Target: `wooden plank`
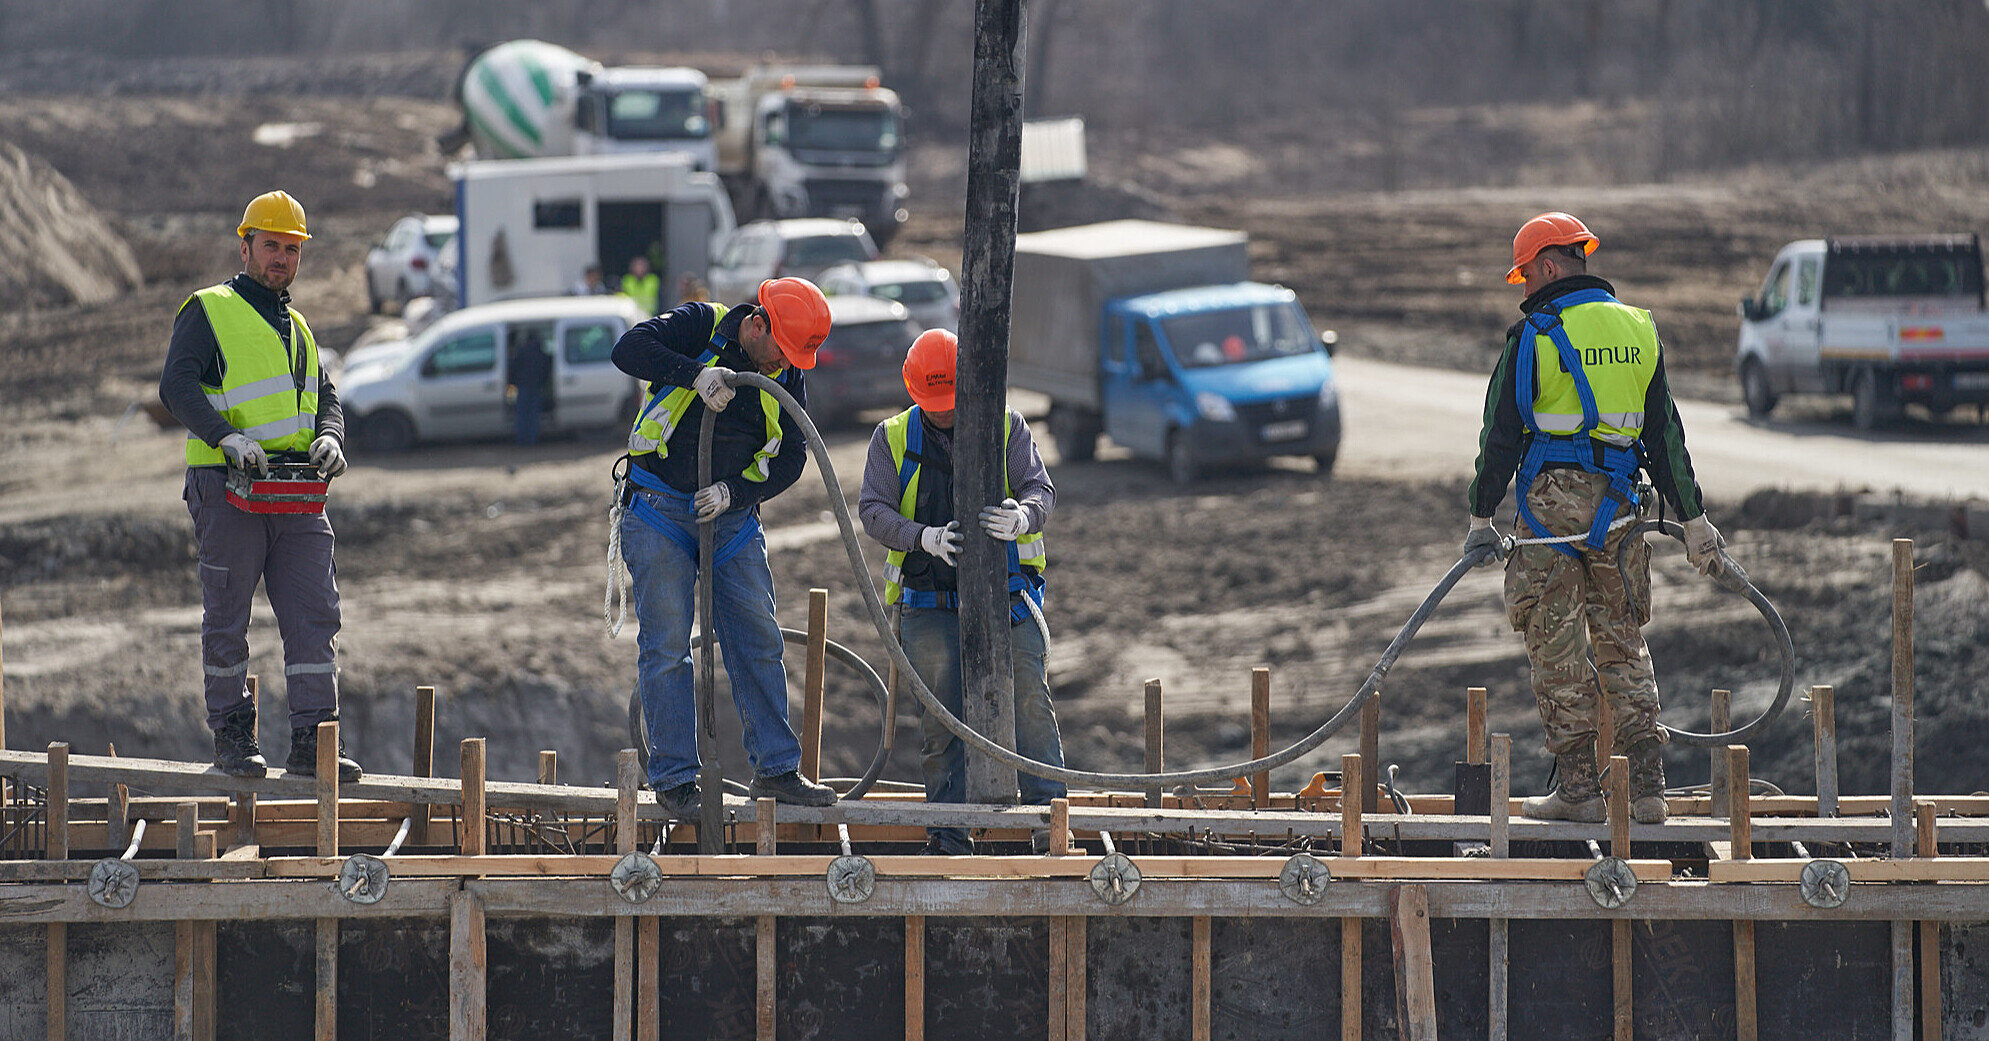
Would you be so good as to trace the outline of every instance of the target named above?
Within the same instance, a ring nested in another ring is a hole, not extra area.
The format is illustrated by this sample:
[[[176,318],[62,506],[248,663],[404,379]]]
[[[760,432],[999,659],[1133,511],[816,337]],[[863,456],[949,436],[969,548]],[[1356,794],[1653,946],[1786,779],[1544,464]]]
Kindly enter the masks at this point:
[[[904,1035],[905,1041],[925,1041],[925,918],[921,915],[908,915],[905,919],[905,939],[904,972],[905,982]]]
[[[1071,852],[1071,834],[1069,822],[1069,800],[1065,798],[1056,798],[1051,801],[1051,816],[1050,837],[1048,853],[1053,856],[1065,856]]]
[[[1363,813],[1372,814],[1378,811],[1378,790],[1379,772],[1378,735],[1381,717],[1381,693],[1378,689],[1362,709],[1359,751],[1362,762],[1368,766],[1370,772],[1363,774],[1360,804]],[[1352,791],[1346,785],[1343,779],[1343,788]]]
[[[69,852],[69,814],[70,746],[63,742],[51,742],[46,751],[46,854],[49,860],[67,860]]]
[[[1509,1041],[1509,939],[1506,919],[1501,918],[1489,920],[1488,942],[1488,1041]]]
[[[1211,924],[1209,916],[1201,915],[1192,918],[1191,941],[1190,1014],[1191,1024],[1191,1038],[1195,1041],[1211,1041]]]
[[[777,1041],[776,1034],[777,1019],[776,1012],[778,998],[776,970],[777,966],[777,941],[776,918],[770,915],[761,915],[756,917],[756,1041]]]
[[[1252,759],[1260,759],[1270,755],[1270,687],[1271,673],[1269,667],[1254,667],[1252,671],[1251,700],[1251,719]],[[1252,807],[1261,809],[1269,805],[1270,791],[1270,775],[1267,770],[1252,775],[1251,787]]]
[[[130,862],[142,881],[214,881],[262,878],[267,875],[267,868],[259,861],[223,860],[203,857],[184,861],[143,858]],[[96,860],[74,860],[54,861],[38,860],[34,861],[0,861],[0,882],[17,883],[83,881],[88,879]],[[200,838],[212,840],[211,834],[202,833]]]
[[[1711,816],[1726,817],[1731,815],[1728,796],[1731,786],[1725,754],[1725,746],[1714,746],[1709,751]],[[1724,733],[1731,730],[1731,692],[1723,689],[1712,689],[1710,702],[1709,733]]]
[[[174,1041],[192,1041],[194,1034],[194,980],[196,953],[195,931],[200,923],[182,921],[174,923],[175,940],[174,969],[174,992],[173,1035]]]
[[[1746,919],[1733,922],[1734,956],[1736,1041],[1758,1041],[1756,972],[1754,923]]]
[[[175,842],[176,856],[182,859],[193,859],[197,853],[198,819],[198,805],[192,802],[184,802],[177,805],[175,817]]]
[[[258,845],[256,829],[257,811],[257,796],[253,793],[240,793],[232,797],[231,806],[231,819],[235,825],[234,840],[231,848],[253,848]]]
[[[215,1041],[217,1030],[218,968],[217,963],[218,946],[217,923],[210,921],[193,922],[195,941],[193,1041]]]
[[[1893,680],[1891,724],[1890,815],[1893,827],[1892,852],[1894,856],[1908,856],[1912,847],[1912,807],[1914,779],[1914,670],[1913,539],[1895,539],[1892,544],[1894,577],[1893,596]]]
[[[776,800],[770,797],[761,797],[756,800],[756,854],[766,856],[771,856],[777,854]]]
[[[1631,855],[1630,836],[1629,785],[1629,763],[1627,757],[1618,755],[1608,760],[1610,772],[1607,811],[1607,816],[1610,827],[1610,850],[1612,855],[1627,860]]]
[[[1056,916],[1049,920],[1050,931],[1046,965],[1047,1041],[1067,1041],[1069,1035],[1068,1024],[1068,916]]]
[[[661,1034],[660,1019],[660,919],[653,916],[644,916],[636,919],[637,951],[635,966],[637,974],[635,1036],[640,1041],[660,1041]]]
[[[1390,890],[1392,945],[1393,949],[1398,1020],[1403,1041],[1437,1041],[1433,955],[1430,940],[1428,892],[1420,885],[1401,885]]]
[[[423,778],[433,778],[434,744],[436,717],[436,688],[431,685],[416,686],[411,775]],[[409,842],[417,847],[428,845],[432,810],[427,803],[416,803],[412,810]]]
[[[339,738],[339,723],[335,720],[327,720],[316,725],[317,740],[315,768],[318,806],[317,847],[319,855],[329,857],[338,855],[339,795],[338,758]]]
[[[1839,787],[1837,766],[1836,727],[1834,711],[1834,688],[1829,685],[1811,686],[1810,696],[1813,731],[1813,755],[1817,795],[1815,799],[1816,814],[1821,817],[1832,817],[1838,814]]]
[[[1087,940],[1087,918],[1080,916],[1067,916],[1068,929],[1067,966],[1069,971],[1067,1029],[1067,1041],[1085,1041],[1087,1034],[1088,945]]]
[[[1506,734],[1496,734],[1491,736],[1491,794],[1490,841],[1492,857],[1502,859],[1509,856],[1511,799],[1510,794],[1510,772],[1511,738]]]
[[[634,939],[634,918],[618,917],[615,921],[612,1012],[613,1029],[612,1038],[629,1038],[633,1029],[635,960]]]
[[[1144,687],[1145,707],[1144,711],[1145,731],[1145,772],[1150,773],[1162,773],[1164,760],[1163,751],[1163,726],[1162,681],[1156,678],[1146,680]],[[1158,786],[1146,788],[1146,807],[1160,809],[1163,799],[1162,789]]]
[[[1900,860],[1841,860],[1853,882],[1989,882],[1989,857],[1942,857],[1937,859],[1915,858]],[[1725,883],[1793,883],[1799,880],[1802,868],[1810,861],[1798,859],[1763,859],[1750,862],[1714,862],[1709,864],[1709,881]]]
[[[1892,1033],[1893,1041],[1915,1041],[1914,1023],[1916,1011],[1914,965],[1914,922],[1896,919],[1891,924],[1891,944],[1892,960],[1891,993]]]
[[[617,757],[616,844],[617,852],[623,854],[633,852],[637,845],[637,806],[639,778],[639,760],[635,749],[621,749]]]
[[[1340,921],[1341,983],[1341,999],[1340,1004],[1342,1041],[1361,1041],[1363,1034],[1363,1008],[1361,919],[1357,917],[1342,917]]]
[[[540,785],[549,786],[557,784],[558,754],[556,750],[547,749],[539,751],[536,775],[536,783]]]
[[[319,919],[316,924],[315,1022],[315,1041],[338,1041],[338,1001],[338,945],[339,923],[337,919]],[[331,769],[335,778],[336,770],[335,763]]]
[[[1612,922],[1612,1012],[1614,1041],[1634,1041],[1634,1004],[1632,974],[1633,961],[1632,948],[1632,921],[1617,919]]]
[[[1728,745],[1727,754],[1729,784],[1731,857],[1738,862],[1750,859],[1752,850],[1749,769],[1749,751],[1746,745]]]
[[[1924,800],[1915,800],[1915,811],[1916,837],[1915,843],[1916,855],[1923,858],[1938,857],[1938,848],[1936,824],[1936,811],[1932,804]]]
[[[828,615],[828,591],[823,588],[810,588],[808,596],[808,614],[802,722],[800,733],[801,751],[800,773],[805,777],[819,782]]]
[[[1467,734],[1466,763],[1477,764],[1487,762],[1487,688],[1470,686],[1467,690]]]
[[[448,894],[448,905],[451,925],[450,946],[450,1041],[484,1041],[486,1035],[487,957],[484,902],[478,892],[459,890]]]
[[[1919,922],[1919,995],[1920,999],[1919,1018],[1921,1041],[1941,1041],[1943,1034],[1943,1012],[1941,988],[1941,945],[1940,940],[1941,922]]]
[[[486,780],[485,738],[469,738],[462,741],[460,747],[461,779],[461,815],[459,827],[459,848],[463,855],[470,856],[482,855],[486,850]]]
[[[116,784],[110,787],[106,810],[106,848],[114,855],[122,853],[129,845],[131,833],[128,785]]]
[[[67,923],[56,922],[46,926],[46,1035],[49,1041],[67,1041]]]
[[[1364,787],[1372,789],[1364,777],[1362,756],[1356,754],[1342,755],[1341,842],[1342,858],[1357,858],[1362,854],[1364,834],[1362,826],[1363,801],[1354,794]]]

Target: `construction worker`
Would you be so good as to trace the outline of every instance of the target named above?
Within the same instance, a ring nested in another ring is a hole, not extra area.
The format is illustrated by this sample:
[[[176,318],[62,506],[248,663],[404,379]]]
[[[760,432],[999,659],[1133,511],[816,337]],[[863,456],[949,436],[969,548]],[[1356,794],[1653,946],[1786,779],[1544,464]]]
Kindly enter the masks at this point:
[[[818,288],[800,277],[763,281],[753,301],[734,307],[692,301],[629,329],[616,344],[611,357],[619,369],[645,381],[646,400],[630,436],[626,509],[620,526],[622,555],[630,571],[639,622],[638,686],[650,742],[649,781],[660,805],[673,816],[695,818],[700,800],[690,639],[697,577],[699,523],[713,521],[713,621],[755,775],[750,792],[789,803],[820,806],[835,802],[834,790],[799,776],[800,744],[788,721],[788,694],[772,583],[757,506],[790,487],[803,471],[808,446],[799,424],[762,390],[736,391],[727,381],[737,369],[768,375],[805,406],[804,369],[811,368],[831,325],[826,300]],[[699,430],[706,409],[718,412],[711,449],[713,483],[701,486],[698,479]]]
[[[589,263],[584,268],[582,277],[569,286],[568,295],[583,296],[608,295],[610,291],[604,279],[601,267],[598,263]]]
[[[243,271],[222,284],[199,290],[183,303],[176,316],[159,392],[168,409],[187,429],[185,499],[195,527],[203,602],[202,648],[208,725],[214,730],[215,767],[232,776],[261,777],[267,769],[257,741],[256,706],[246,691],[249,651],[246,636],[254,590],[263,582],[283,640],[292,736],[286,770],[310,777],[317,767],[317,723],[339,718],[334,639],[340,628],[340,607],[333,569],[333,530],[324,514],[249,514],[225,500],[228,467],[267,472],[272,452],[302,452],[328,479],[345,471],[343,417],[333,385],[321,370],[310,326],[290,305],[289,288],[297,274],[308,235],[303,206],[281,190],[252,199],[237,230]],[[359,780],[361,768],[340,749],[338,770],[341,781]]]
[[[661,278],[651,271],[647,256],[639,254],[630,260],[627,271],[621,281],[620,294],[632,298],[645,315],[656,315],[659,309]]]
[[[1639,823],[1660,823],[1666,815],[1659,698],[1650,656],[1640,630],[1650,613],[1649,550],[1640,536],[1618,557],[1636,522],[1654,511],[1652,485],[1684,523],[1688,558],[1703,575],[1717,567],[1722,538],[1706,516],[1665,374],[1661,345],[1650,313],[1618,302],[1608,281],[1586,274],[1586,259],[1600,243],[1581,220],[1552,211],[1527,220],[1515,237],[1507,283],[1524,286],[1523,319],[1512,327],[1488,390],[1475,479],[1468,492],[1470,519],[1464,550],[1490,545],[1502,557],[1507,544],[1491,524],[1509,481],[1516,482],[1520,539],[1580,536],[1576,541],[1520,545],[1507,557],[1504,596],[1511,625],[1524,635],[1548,751],[1557,757],[1558,784],[1550,794],[1524,800],[1525,816],[1599,823],[1606,815],[1597,762],[1620,748],[1629,759],[1632,814]],[[1609,698],[1616,747],[1598,748],[1598,696]],[[1638,469],[1649,474],[1650,486],[1637,485]]]
[[[943,328],[924,331],[909,349],[902,372],[913,406],[877,426],[870,443],[858,507],[865,532],[888,548],[885,599],[900,610],[900,640],[910,661],[935,696],[957,717],[963,709],[956,562],[963,538],[954,511],[952,459],[957,337]],[[1005,416],[1005,500],[982,511],[978,522],[987,534],[1008,544],[1012,662],[1015,692],[1015,749],[1025,757],[1059,766],[1063,764],[1060,736],[1048,686],[1045,638],[1031,609],[1041,610],[1046,553],[1041,530],[1055,503],[1055,490],[1021,414],[1011,408]],[[921,751],[927,802],[964,802],[966,758],[963,742],[929,714],[923,718]],[[973,853],[973,840],[963,828],[929,828],[926,852],[949,855]],[[1022,803],[1042,805],[1065,795],[1065,785],[1024,773],[1019,778]],[[1035,836],[1038,853],[1048,848],[1047,831]]]

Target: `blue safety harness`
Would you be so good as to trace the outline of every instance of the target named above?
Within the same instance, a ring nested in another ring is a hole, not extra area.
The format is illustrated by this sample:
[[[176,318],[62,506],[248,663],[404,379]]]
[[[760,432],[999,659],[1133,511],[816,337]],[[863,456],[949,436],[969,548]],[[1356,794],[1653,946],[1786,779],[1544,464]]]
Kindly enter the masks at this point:
[[[1601,423],[1596,400],[1581,363],[1581,357],[1568,336],[1560,314],[1565,308],[1593,302],[1618,302],[1606,289],[1588,288],[1566,294],[1544,304],[1524,319],[1516,361],[1516,397],[1521,417],[1531,436],[1517,473],[1518,514],[1539,538],[1556,536],[1537,519],[1527,504],[1527,492],[1540,471],[1549,463],[1574,464],[1587,472],[1606,474],[1610,480],[1583,544],[1598,551],[1604,547],[1607,534],[1621,508],[1638,509],[1635,481],[1641,462],[1636,445],[1617,447],[1588,435]],[[1538,426],[1534,414],[1536,367],[1535,343],[1537,335],[1546,335],[1554,342],[1563,368],[1574,380],[1583,410],[1582,430],[1570,436],[1545,432]],[[1552,543],[1549,548],[1572,557],[1580,553],[1568,543]]]
[[[694,563],[698,557],[699,541],[639,494],[631,496],[627,509],[642,522],[683,549]],[[627,479],[640,488],[676,502],[694,511],[694,497],[671,487],[646,469],[631,462],[627,468]],[[756,510],[733,537],[715,551],[713,565],[717,567],[729,561],[761,534],[762,530]],[[638,425],[675,386],[659,382],[637,418]],[[709,366],[730,341],[714,332],[710,346],[698,359],[700,367]]]
[[[1009,577],[1008,590],[1011,594],[1018,592],[1031,599],[1040,610],[1044,601],[1044,579],[1039,575],[1032,575],[1022,570],[1016,542],[1005,542]],[[900,498],[918,471],[923,444],[922,410],[914,404],[908,421],[904,459],[899,470]],[[958,591],[937,591],[900,588],[900,602],[904,607],[952,610],[957,610],[959,601]],[[1029,606],[1018,600],[1010,606],[1011,623],[1019,624],[1030,619]]]

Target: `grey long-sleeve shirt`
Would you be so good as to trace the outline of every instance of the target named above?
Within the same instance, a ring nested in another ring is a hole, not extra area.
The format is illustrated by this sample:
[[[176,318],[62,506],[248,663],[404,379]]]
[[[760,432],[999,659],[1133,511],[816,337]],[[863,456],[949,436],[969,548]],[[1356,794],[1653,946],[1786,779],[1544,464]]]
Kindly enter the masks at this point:
[[[218,386],[221,382],[221,352],[204,309],[191,299],[176,314],[167,357],[158,390],[162,403],[191,433],[213,448],[235,430],[207,400],[203,386]],[[287,345],[293,343],[287,291],[271,291],[241,272],[226,283],[276,329]],[[344,433],[342,410],[330,377],[321,371],[315,432],[334,435],[343,445]]]
[[[866,459],[859,505],[859,518],[866,533],[889,549],[907,552],[919,550],[919,534],[924,525],[898,513],[902,491],[884,427],[880,424],[873,434]],[[1009,485],[1027,518],[1027,532],[1041,532],[1056,502],[1056,492],[1027,425],[1020,413],[1010,408],[1007,414],[1011,429],[1007,445],[1007,468]],[[927,422],[924,431],[926,452],[951,451],[952,430],[942,430]]]

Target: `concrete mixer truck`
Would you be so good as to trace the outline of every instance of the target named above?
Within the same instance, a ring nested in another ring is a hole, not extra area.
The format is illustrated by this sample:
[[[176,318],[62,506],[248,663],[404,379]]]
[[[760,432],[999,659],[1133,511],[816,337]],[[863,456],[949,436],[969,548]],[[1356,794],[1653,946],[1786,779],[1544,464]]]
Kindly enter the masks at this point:
[[[694,68],[635,66],[609,68],[556,44],[519,39],[480,51],[465,67],[456,91],[464,114],[464,129],[479,158],[499,159],[651,152],[682,152],[692,158],[695,171],[713,171],[717,165],[712,123],[716,106],[707,93],[707,76]]]

